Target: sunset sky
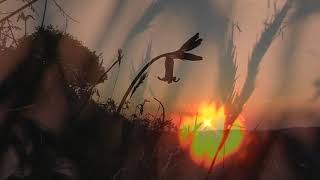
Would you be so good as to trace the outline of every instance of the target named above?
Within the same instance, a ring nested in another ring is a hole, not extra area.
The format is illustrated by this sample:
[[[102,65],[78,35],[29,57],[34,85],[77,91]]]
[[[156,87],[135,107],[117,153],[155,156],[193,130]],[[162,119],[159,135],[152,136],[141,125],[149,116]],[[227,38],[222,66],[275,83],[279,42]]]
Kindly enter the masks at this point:
[[[198,32],[204,40],[203,44],[193,52],[204,57],[204,61],[191,63],[177,60],[175,66],[175,75],[181,79],[178,83],[168,84],[157,79],[164,76],[164,65],[163,61],[158,62],[151,68],[143,97],[151,99],[152,95],[159,99],[173,112],[183,112],[186,108],[196,106],[204,102],[210,102],[219,100],[217,77],[219,70],[217,66],[219,55],[217,44],[222,42],[230,29],[224,27],[228,20],[238,23],[242,32],[235,31],[235,42],[237,54],[238,78],[236,85],[238,89],[242,87],[246,76],[248,58],[264,27],[267,19],[271,19],[275,12],[275,7],[280,10],[285,0],[162,0],[72,0],[64,1],[59,1],[66,12],[80,23],[69,21],[66,31],[82,41],[84,45],[102,54],[105,66],[109,66],[114,61],[118,48],[124,48],[125,56],[115,88],[114,84],[116,80],[118,69],[114,69],[109,75],[109,80],[100,86],[105,98],[112,96],[116,101],[120,100],[130,81],[137,72],[132,72],[132,68],[138,70],[142,65],[144,56],[149,45],[152,44],[151,57],[167,52],[176,50],[187,39]],[[306,6],[302,3],[298,4],[302,7],[296,7],[292,9],[286,21],[288,25],[281,35],[275,39],[263,59],[258,77],[255,91],[245,107],[243,115],[248,118],[257,112],[271,106],[284,105],[310,106],[309,100],[315,92],[313,82],[320,78],[320,51],[318,43],[320,39],[319,33],[320,29],[320,4],[315,0],[307,0],[302,2],[313,4]],[[45,23],[56,25],[62,30],[66,29],[65,19],[52,4],[49,4],[48,14]],[[13,9],[22,4],[9,3],[8,10]],[[36,3],[35,8],[41,12],[44,4]],[[148,11],[153,3],[159,3],[158,7]],[[140,102],[143,98],[138,92],[135,99]],[[30,32],[34,26],[29,26]],[[303,9],[298,12],[299,8]]]

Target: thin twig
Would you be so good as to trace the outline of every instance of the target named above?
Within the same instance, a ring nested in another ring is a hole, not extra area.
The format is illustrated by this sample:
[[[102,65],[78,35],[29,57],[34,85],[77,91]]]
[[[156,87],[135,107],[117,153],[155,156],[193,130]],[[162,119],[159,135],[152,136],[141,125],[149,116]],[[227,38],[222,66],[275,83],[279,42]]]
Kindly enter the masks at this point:
[[[18,45],[18,44],[13,33],[9,19],[7,19],[7,20],[9,27],[8,27],[10,31],[13,41],[16,45],[17,47]]]
[[[152,97],[161,105],[162,111],[162,123],[164,123],[165,119],[165,109],[163,105],[160,100],[156,99],[158,98]]]
[[[0,20],[0,24],[4,22],[10,18],[17,14],[21,11],[25,9],[33,4],[39,0],[34,0],[32,1],[31,1],[18,9],[13,12],[7,16],[3,18]]]
[[[115,82],[113,86],[112,93],[111,97],[113,97],[114,93],[114,91],[116,87],[119,77],[120,72],[120,68],[119,67],[117,74]]]
[[[47,0],[45,0],[45,5],[42,19],[41,27],[45,26],[44,25],[44,22],[47,8]]]
[[[6,36],[4,37],[9,38],[12,40],[13,40],[13,38],[7,34],[6,34],[2,32],[0,32],[1,37],[2,36]]]
[[[79,23],[79,21],[78,21],[73,18],[68,14],[66,13],[62,7],[58,4],[56,0],[52,0],[52,1],[55,5],[62,13],[62,14],[70,19],[75,22]]]

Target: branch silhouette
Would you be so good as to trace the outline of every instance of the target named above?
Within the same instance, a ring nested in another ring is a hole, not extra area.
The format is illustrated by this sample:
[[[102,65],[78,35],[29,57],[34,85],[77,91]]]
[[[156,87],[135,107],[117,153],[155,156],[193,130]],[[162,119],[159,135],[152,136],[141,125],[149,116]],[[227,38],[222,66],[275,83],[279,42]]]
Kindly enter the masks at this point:
[[[21,11],[27,8],[36,2],[40,0],[33,0],[31,1],[18,9],[13,12],[0,20],[0,24],[4,22],[10,18],[17,14]]]

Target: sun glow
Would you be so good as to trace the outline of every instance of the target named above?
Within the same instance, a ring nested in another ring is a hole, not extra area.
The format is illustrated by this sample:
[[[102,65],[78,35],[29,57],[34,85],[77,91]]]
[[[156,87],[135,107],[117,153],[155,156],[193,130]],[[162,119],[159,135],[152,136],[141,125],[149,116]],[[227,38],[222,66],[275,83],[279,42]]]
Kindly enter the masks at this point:
[[[222,107],[218,108],[213,104],[211,105],[203,105],[199,108],[199,112],[197,117],[195,118],[199,119],[199,123],[202,123],[204,129],[213,130],[217,130],[223,128],[223,120],[225,119],[225,115],[224,108]]]
[[[213,103],[211,104],[202,104],[198,109],[197,113],[193,116],[186,116],[182,117],[180,126],[179,137],[180,144],[189,154],[192,160],[199,165],[205,167],[209,167],[214,155],[216,152],[222,137],[223,133],[224,125],[226,118],[225,108],[222,106],[218,106]],[[243,118],[240,116],[235,122],[231,129],[229,137],[224,147],[223,153],[218,154],[218,162],[235,152],[240,145],[243,139],[243,129],[242,131],[243,123]]]

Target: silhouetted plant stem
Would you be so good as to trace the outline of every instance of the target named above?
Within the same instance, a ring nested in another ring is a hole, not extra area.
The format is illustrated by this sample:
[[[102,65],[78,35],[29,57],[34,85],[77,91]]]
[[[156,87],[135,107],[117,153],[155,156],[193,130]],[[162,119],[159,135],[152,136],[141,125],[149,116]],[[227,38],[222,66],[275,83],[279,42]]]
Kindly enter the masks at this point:
[[[107,73],[117,64],[119,60],[115,61],[107,70],[106,73]]]
[[[291,6],[292,0],[287,0],[286,4],[282,8],[279,12],[277,12],[272,22],[266,26],[259,40],[255,45],[251,56],[249,60],[247,76],[243,87],[239,95],[236,93],[232,92],[231,98],[229,103],[227,107],[230,112],[228,117],[225,122],[223,136],[221,141],[216,152],[212,161],[206,177],[205,179],[209,179],[209,175],[212,170],[218,156],[225,144],[228,138],[231,131],[231,128],[238,117],[242,111],[244,105],[248,100],[251,96],[255,88],[256,79],[260,65],[264,56],[271,45],[274,39],[281,28],[281,26]]]
[[[132,90],[137,82],[146,70],[155,62],[160,59],[168,56],[174,53],[164,53],[166,54],[162,54],[154,58],[142,68],[138,74],[131,83],[129,87],[125,93],[117,109],[116,114],[120,114],[121,111],[123,106],[129,95]]]
[[[122,62],[123,56],[122,49],[119,49],[118,51],[118,55],[117,59],[105,72],[102,76],[104,77],[105,76],[114,68],[117,63],[119,64],[119,68],[117,73],[116,80],[113,86],[112,93],[111,97],[113,97],[115,87],[117,83],[120,70],[121,60]]]
[[[192,37],[187,40],[179,49],[173,52],[167,53],[162,54],[154,58],[143,67],[138,74],[131,83],[129,87],[125,93],[117,109],[116,114],[120,114],[121,111],[123,106],[131,91],[134,90],[135,85],[145,73],[146,70],[155,62],[160,59],[165,57],[167,62],[168,58],[171,62],[175,59],[185,60],[192,61],[199,61],[203,59],[201,56],[199,56],[189,53],[188,52],[196,48],[202,43],[202,39],[200,38],[199,37],[199,32]],[[172,83],[169,81],[176,80],[174,79],[167,79],[168,83]],[[170,77],[168,78],[172,78],[174,77]]]
[[[119,78],[120,69],[119,67],[117,74],[115,82],[113,86],[112,93],[111,97],[113,98],[115,88]]]
[[[116,61],[105,71],[101,77],[105,77],[113,68],[116,64],[119,64],[119,67],[123,58],[122,50],[120,48],[118,51],[118,56]]]
[[[162,122],[166,121],[165,120],[165,109],[161,101],[154,97],[153,98],[161,105],[162,111]]]
[[[45,26],[44,25],[44,22],[46,14],[47,6],[47,0],[45,0],[45,4],[44,9],[42,20],[41,27]]]
[[[215,165],[216,160],[222,148],[224,147],[225,143],[229,136],[231,129],[232,128],[224,128],[223,136],[221,142],[218,147],[217,151],[214,156],[209,168],[208,172],[207,173],[206,180],[210,179],[209,178],[209,174],[210,176],[211,170],[212,170],[214,165]]]

